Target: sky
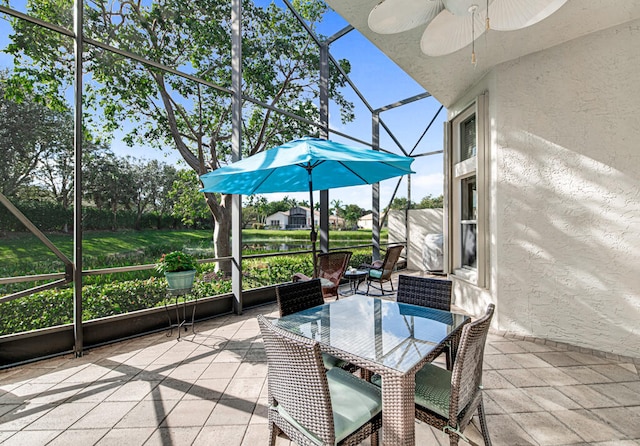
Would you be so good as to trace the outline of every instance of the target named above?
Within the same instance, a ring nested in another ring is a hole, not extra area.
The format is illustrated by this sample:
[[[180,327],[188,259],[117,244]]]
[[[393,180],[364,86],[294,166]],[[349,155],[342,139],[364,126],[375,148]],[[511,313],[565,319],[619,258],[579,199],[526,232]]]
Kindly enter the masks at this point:
[[[423,88],[414,81],[355,29],[331,44],[330,51],[336,59],[349,59],[351,66],[350,78],[374,109],[426,92]],[[382,113],[381,117],[407,151],[413,150],[430,121],[434,118],[441,105],[433,98],[428,98]],[[443,190],[443,157],[439,154],[417,158],[411,166],[416,173],[411,176],[411,200],[417,202],[427,195],[439,196]],[[346,97],[354,103],[356,119],[346,125],[341,123],[339,111],[334,104],[330,104],[329,114],[331,128],[365,141],[371,141],[371,114],[359,98],[350,88],[346,87],[343,91]],[[159,151],[149,147],[129,147],[120,140],[125,132],[116,132],[111,148],[119,156],[129,155],[143,159],[156,159],[185,168],[176,150]],[[341,204],[356,204],[365,209],[371,209],[371,186],[359,186],[329,190],[329,201],[339,200]],[[443,125],[447,111],[443,109],[415,149],[414,154],[443,150]],[[330,11],[318,29],[321,34],[329,36],[349,25],[337,13]],[[381,182],[381,208],[387,205],[397,184],[397,178]],[[8,37],[12,30],[5,16],[0,15],[0,48],[4,49],[9,42]],[[403,154],[381,126],[380,133],[381,148],[395,153]],[[308,193],[296,193],[278,194],[265,194],[268,201],[280,200],[286,196],[300,200],[308,200]],[[406,176],[398,188],[397,197],[408,197]],[[11,66],[11,60],[6,54],[0,53],[0,68]],[[330,139],[349,144],[360,145],[334,134],[329,134]],[[16,9],[25,12],[23,2],[12,3]],[[313,200],[318,201],[318,192]]]

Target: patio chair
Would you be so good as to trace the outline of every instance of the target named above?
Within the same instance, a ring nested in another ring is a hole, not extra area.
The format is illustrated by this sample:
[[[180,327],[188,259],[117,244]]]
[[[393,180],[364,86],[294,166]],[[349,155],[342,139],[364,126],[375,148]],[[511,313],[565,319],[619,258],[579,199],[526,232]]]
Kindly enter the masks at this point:
[[[276,286],[276,294],[280,317],[320,305],[325,304],[320,279],[312,279],[307,281],[284,284]],[[323,352],[322,357],[326,370],[335,367],[343,368],[352,372],[358,368],[347,362]]]
[[[416,403],[415,408],[416,418],[448,434],[451,445],[457,445],[460,437],[467,440],[463,433],[465,429],[471,421],[473,415],[477,411],[481,430],[485,446],[492,446],[487,426],[482,397],[482,377],[484,348],[494,310],[494,305],[490,303],[484,316],[477,320],[468,324],[463,327],[458,355],[451,372],[429,363],[416,373],[415,396]]]
[[[368,271],[367,282],[367,289],[366,294],[369,295],[370,287],[380,290],[382,296],[386,295],[383,284],[387,282],[391,283],[391,293],[394,292],[393,284],[391,280],[391,276],[395,268],[397,262],[404,247],[403,245],[394,245],[387,248],[384,259],[375,261],[371,264],[361,264],[358,269],[365,269]],[[373,285],[373,283],[376,283],[380,286]]]
[[[398,279],[397,298],[397,302],[427,307],[446,311],[450,311],[451,306],[452,284],[451,280],[430,278],[415,276],[399,275]],[[448,342],[443,351],[446,355],[446,361],[447,371],[451,369],[459,341],[459,336]]]
[[[317,342],[280,329],[259,315],[258,321],[264,342],[268,366],[268,397],[269,403],[268,416],[270,432],[270,446],[275,445],[277,436],[282,432],[298,445],[356,445],[379,430],[382,424],[381,407],[381,393],[379,388],[343,370],[336,368],[326,371],[322,365],[320,349]]]
[[[341,280],[345,272],[348,267],[352,252],[346,251],[332,251],[334,252],[322,253],[317,256],[317,265],[318,277],[321,281],[322,285],[322,290],[324,298],[333,297],[339,298],[338,289]],[[307,276],[302,273],[295,273],[292,278],[292,282],[305,281],[312,279],[312,277]]]

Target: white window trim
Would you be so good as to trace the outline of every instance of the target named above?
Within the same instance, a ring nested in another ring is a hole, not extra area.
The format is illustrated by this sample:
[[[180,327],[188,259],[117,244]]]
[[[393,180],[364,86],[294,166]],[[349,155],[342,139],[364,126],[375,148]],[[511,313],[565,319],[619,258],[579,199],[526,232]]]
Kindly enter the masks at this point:
[[[489,259],[488,241],[489,185],[488,157],[489,141],[487,97],[486,93],[477,97],[475,102],[445,124],[445,192],[448,196],[445,200],[445,218],[444,227],[447,232],[448,248],[445,258],[445,263],[451,275],[482,288],[488,287]],[[461,215],[461,180],[475,174],[476,178],[478,199],[477,206],[476,248],[477,262],[477,269],[461,267],[461,231],[460,227]],[[460,124],[475,114],[476,120],[476,156],[457,163],[459,156]]]

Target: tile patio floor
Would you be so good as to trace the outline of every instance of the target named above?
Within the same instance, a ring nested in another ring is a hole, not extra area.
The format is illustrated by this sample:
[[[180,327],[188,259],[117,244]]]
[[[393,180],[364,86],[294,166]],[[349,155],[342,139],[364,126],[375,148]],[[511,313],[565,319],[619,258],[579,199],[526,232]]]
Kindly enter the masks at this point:
[[[0,372],[0,444],[5,445],[197,445],[267,445],[268,431],[265,415],[267,403],[266,360],[255,316],[260,313],[277,316],[275,304],[245,311],[242,316],[231,315],[197,323],[195,336],[190,332],[178,342],[176,330],[171,337],[158,333],[87,351],[83,358],[75,359],[69,356],[46,360]],[[485,355],[485,402],[493,445],[587,445],[640,446],[640,361],[632,362],[569,350],[561,346],[507,338],[491,333]],[[447,445],[449,438],[423,424],[416,424],[417,445]],[[471,440],[482,444],[480,434],[472,425],[466,432]],[[277,445],[289,445],[288,439],[280,438]]]

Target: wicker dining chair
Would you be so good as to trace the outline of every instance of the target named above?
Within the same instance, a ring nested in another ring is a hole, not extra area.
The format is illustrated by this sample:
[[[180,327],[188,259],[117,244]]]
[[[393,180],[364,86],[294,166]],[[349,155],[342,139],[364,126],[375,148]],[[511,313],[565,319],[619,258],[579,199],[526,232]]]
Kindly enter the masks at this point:
[[[486,340],[494,310],[494,305],[490,303],[484,316],[479,319],[464,326],[462,333],[458,354],[453,366],[453,371],[449,371],[429,363],[416,373],[415,394],[415,410],[416,418],[448,434],[452,446],[458,444],[459,438],[467,440],[463,433],[465,429],[471,421],[473,415],[477,411],[481,430],[485,446],[492,446],[486,420],[482,397],[482,383],[483,357]]]
[[[320,305],[325,303],[320,279],[313,279],[306,281],[283,284],[276,286],[276,294],[280,317]],[[347,362],[325,353],[321,354],[326,369],[337,367],[352,371],[358,368]]]
[[[381,410],[382,406],[380,389],[373,385],[343,370],[336,368],[326,371],[322,365],[320,349],[317,342],[278,328],[259,314],[258,322],[263,337],[268,366],[268,398],[269,402],[268,417],[270,432],[270,446],[275,445],[277,436],[282,432],[296,444],[313,446],[322,445],[356,445],[379,430],[382,424]]]
[[[415,276],[399,275],[398,279],[397,298],[397,302],[433,308],[450,312],[452,295],[452,281],[445,279],[439,279]],[[448,341],[443,351],[446,355],[446,362],[447,370],[451,370],[459,342],[459,334]]]
[[[395,268],[397,262],[404,247],[403,245],[394,245],[388,247],[383,260],[379,260],[375,261],[371,264],[361,264],[358,269],[365,269],[368,271],[367,282],[367,289],[366,294],[369,295],[370,286],[371,287],[378,289],[383,296],[390,293],[386,293],[383,284],[389,282],[391,286],[391,293],[394,292],[393,282],[391,280],[391,276]],[[377,283],[378,285],[373,285],[373,283]]]
[[[339,297],[338,289],[342,278],[349,265],[352,252],[348,251],[334,251],[332,252],[317,254],[317,264],[318,278],[321,279],[323,295],[325,298],[330,297]],[[301,273],[295,273],[292,277],[292,282],[307,281],[313,278]]]

